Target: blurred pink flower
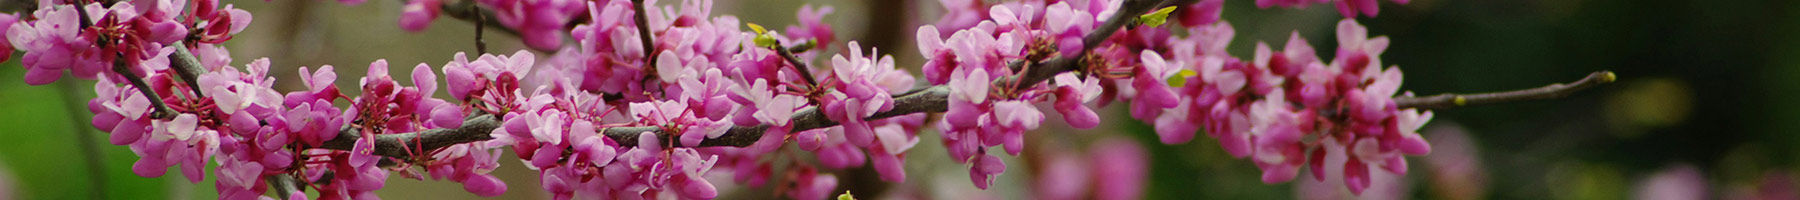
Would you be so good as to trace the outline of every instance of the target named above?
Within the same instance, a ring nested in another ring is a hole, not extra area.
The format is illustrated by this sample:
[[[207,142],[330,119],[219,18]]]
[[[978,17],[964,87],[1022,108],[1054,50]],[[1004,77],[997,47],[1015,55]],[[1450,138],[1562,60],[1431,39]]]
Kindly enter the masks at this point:
[[[1432,145],[1434,150],[1432,154],[1425,157],[1425,161],[1429,168],[1430,180],[1437,195],[1433,198],[1458,199],[1480,199],[1485,195],[1487,186],[1488,176],[1480,157],[1479,147],[1462,127],[1453,123],[1441,123],[1431,127],[1425,131],[1433,141]]]
[[[1708,181],[1699,169],[1691,165],[1679,164],[1661,170],[1644,179],[1636,186],[1634,199],[1649,200],[1696,200],[1709,198]]]

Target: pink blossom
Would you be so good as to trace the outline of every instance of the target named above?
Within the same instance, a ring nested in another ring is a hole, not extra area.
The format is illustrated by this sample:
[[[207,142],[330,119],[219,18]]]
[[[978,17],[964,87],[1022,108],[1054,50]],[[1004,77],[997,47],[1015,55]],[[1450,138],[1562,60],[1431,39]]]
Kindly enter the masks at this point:
[[[1090,147],[1089,157],[1094,160],[1095,165],[1091,170],[1095,177],[1095,187],[1094,196],[1098,199],[1137,199],[1142,198],[1143,185],[1147,183],[1149,168],[1149,156],[1145,149],[1132,141],[1112,139],[1098,142]]]
[[[968,162],[972,165],[970,168],[970,176],[977,188],[986,189],[994,183],[994,177],[1006,170],[1006,166],[999,158],[992,155],[981,155]]]
[[[1154,119],[1164,109],[1176,107],[1179,100],[1166,82],[1166,80],[1175,74],[1183,64],[1179,62],[1172,62],[1164,60],[1162,56],[1151,50],[1146,50],[1140,54],[1142,66],[1135,71],[1136,76],[1131,81],[1132,85],[1136,90],[1136,96],[1132,98],[1138,103],[1132,104],[1132,116],[1144,120]]]
[[[981,0],[939,0],[939,3],[944,6],[946,10],[944,16],[942,16],[936,24],[929,26],[944,27],[944,31],[950,32],[939,32],[939,34],[948,34],[955,31],[969,28],[974,26],[982,20],[984,16],[988,16],[987,9],[980,9],[986,7]]]
[[[876,84],[878,78],[884,73],[896,73],[891,56],[884,56],[879,59],[863,56],[860,46],[855,42],[849,42],[850,60],[841,55],[834,56],[832,60],[836,84],[828,84],[838,86],[824,99],[824,108],[827,118],[837,121],[843,125],[841,130],[850,143],[860,147],[870,147],[875,138],[872,127],[864,118],[871,116],[878,112],[886,111],[893,108],[893,101],[887,88]]]
[[[786,94],[776,94],[776,91],[785,91],[785,86],[777,86],[773,89],[769,89],[766,79],[758,79],[744,86],[734,87],[737,96],[746,100],[738,102],[747,106],[739,107],[743,109],[738,114],[752,116],[748,120],[740,118],[735,120],[741,125],[748,123],[755,123],[768,124],[774,126],[786,126],[796,109],[806,103],[802,97]]]
[[[509,56],[505,55],[484,54],[472,61],[468,60],[464,53],[457,53],[452,61],[442,66],[449,94],[456,99],[467,100],[473,98],[487,98],[483,101],[505,100],[503,97],[512,95],[505,86],[518,87],[518,77],[524,77],[530,72],[535,60],[535,55],[529,51],[521,50]]]
[[[266,116],[281,106],[282,96],[271,88],[274,79],[265,76],[269,63],[268,59],[264,58],[252,62],[248,67],[252,74],[246,74],[239,72],[236,68],[224,67],[219,71],[203,74],[198,78],[199,85],[217,105],[218,109],[226,114],[233,114],[240,110],[247,111],[254,109],[257,114]]]
[[[151,124],[153,128],[150,139],[133,144],[134,149],[142,149],[138,153],[142,157],[133,167],[134,171],[141,176],[152,177],[160,176],[166,168],[176,165],[182,165],[181,172],[192,182],[198,182],[204,178],[203,170],[206,162],[218,151],[220,143],[220,133],[207,127],[202,127],[197,124],[200,117],[190,114],[181,114],[168,121],[160,120],[153,120]]]
[[[825,199],[831,196],[833,191],[837,188],[838,181],[836,175],[820,173],[810,168],[803,168],[795,172],[792,182],[793,190],[787,191],[786,196],[795,199]]]
[[[558,0],[524,1],[496,0],[479,0],[478,3],[494,11],[495,20],[507,27],[519,31],[522,38],[528,46],[538,49],[549,50],[557,49],[562,43],[562,34],[567,33],[562,29],[581,13],[584,7],[582,1]]]
[[[3,36],[10,35],[6,32],[19,20],[17,15],[6,13],[0,15],[0,62],[4,62],[11,59],[14,48],[12,43],[9,38]]]
[[[1479,151],[1479,145],[1463,127],[1453,124],[1440,124],[1427,131],[1431,135],[1434,152],[1424,158],[1429,170],[1428,178],[1433,186],[1434,193],[1442,194],[1438,196],[1454,199],[1475,199],[1486,195],[1489,178],[1489,174],[1482,164],[1483,157]]]
[[[1098,126],[1100,120],[1098,114],[1084,104],[1094,100],[1104,92],[1098,83],[1099,79],[1094,79],[1080,80],[1073,74],[1062,74],[1053,78],[1060,86],[1057,87],[1056,94],[1057,99],[1054,105],[1057,112],[1061,113],[1065,121],[1073,127],[1083,129],[1092,128]]]
[[[1052,154],[1055,156],[1046,156],[1047,160],[1036,172],[1035,190],[1036,194],[1035,198],[1051,200],[1057,200],[1080,199],[1086,197],[1089,188],[1094,186],[1091,179],[1098,177],[1090,174],[1090,171],[1103,171],[1088,165],[1089,161],[1085,157],[1078,154]]]
[[[1642,180],[1634,190],[1634,198],[1652,200],[1685,200],[1708,199],[1710,191],[1708,181],[1698,168],[1686,165],[1676,165],[1661,170]]]
[[[1179,21],[1183,26],[1194,27],[1218,22],[1221,16],[1224,5],[1224,0],[1203,0],[1196,3],[1181,7],[1174,16],[1179,16]],[[1268,0],[1258,0],[1258,4]]]
[[[431,21],[435,20],[441,11],[442,1],[438,0],[410,0],[403,6],[403,10],[399,22],[401,28],[408,31],[418,32],[423,30],[429,26]]]
[[[835,9],[830,6],[815,7],[809,4],[804,6],[797,12],[796,17],[800,24],[797,26],[788,26],[785,31],[794,39],[809,39],[816,40],[817,49],[828,49],[830,45],[836,41],[836,36],[832,26],[823,22],[824,16],[833,13]]]
[[[221,163],[217,171],[218,176],[217,185],[221,198],[248,199],[260,197],[264,191],[257,191],[267,189],[262,180],[262,173],[264,168],[260,163],[235,160],[228,158],[221,158]]]
[[[1408,199],[1413,192],[1403,175],[1395,173],[1376,170],[1378,171],[1367,171],[1367,175],[1355,177],[1368,179],[1368,184],[1360,190],[1356,187],[1346,186],[1343,178],[1351,178],[1351,176],[1344,176],[1328,175],[1333,178],[1319,180],[1309,179],[1298,180],[1295,186],[1296,196],[1301,199]],[[1324,162],[1324,165],[1333,166],[1346,162],[1346,155],[1332,151],[1314,162]],[[1332,167],[1319,170],[1310,171],[1316,175],[1320,173],[1333,174],[1343,173],[1343,168]],[[1326,142],[1328,147],[1336,144],[1332,142]]]
[[[46,7],[35,11],[32,17],[38,20],[11,24],[7,31],[7,39],[13,47],[26,52],[20,60],[27,71],[24,79],[28,84],[35,85],[47,84],[59,79],[64,70],[69,70],[75,77],[93,79],[95,75],[106,71],[110,65],[100,59],[100,49],[94,47],[92,38],[81,36],[78,29],[80,19],[75,9],[80,9],[72,6],[63,5]]]

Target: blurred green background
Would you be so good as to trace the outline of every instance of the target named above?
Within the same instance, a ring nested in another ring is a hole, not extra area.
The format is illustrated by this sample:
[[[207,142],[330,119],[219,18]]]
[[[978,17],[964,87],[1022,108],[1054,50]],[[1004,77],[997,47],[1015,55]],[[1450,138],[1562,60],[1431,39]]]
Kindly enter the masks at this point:
[[[1800,103],[1800,51],[1800,4],[1792,1],[1628,0],[1415,0],[1403,6],[1383,1],[1379,17],[1358,19],[1374,34],[1392,38],[1382,63],[1400,66],[1406,73],[1404,89],[1425,95],[1446,92],[1478,92],[1517,89],[1571,81],[1597,70],[1616,71],[1621,81],[1561,99],[1440,110],[1425,134],[1438,150],[1432,157],[1411,157],[1412,171],[1400,179],[1395,198],[1454,199],[1628,199],[1665,169],[1698,169],[1697,189],[1709,198],[1735,199],[1797,190],[1792,175],[1800,158]],[[216,199],[211,180],[190,184],[175,171],[157,179],[132,175],[130,165],[137,158],[127,147],[108,145],[105,133],[89,126],[85,100],[93,97],[92,81],[65,79],[50,85],[28,86],[18,79],[24,72],[15,60],[0,68],[0,123],[8,135],[0,144],[0,199]],[[472,25],[446,17],[419,34],[402,31],[396,25],[400,1],[376,0],[356,6],[316,0],[226,0],[256,15],[251,27],[228,44],[238,66],[258,57],[270,57],[283,92],[301,88],[293,82],[298,66],[338,65],[339,85],[353,85],[368,62],[382,58],[401,67],[423,62],[439,67],[459,51],[474,51]],[[1101,129],[1079,130],[1050,127],[1030,134],[1034,145],[1059,144],[1077,146],[1103,138],[1134,138],[1151,152],[1151,177],[1144,186],[1146,199],[1269,199],[1310,198],[1298,182],[1264,185],[1253,163],[1226,155],[1212,139],[1201,137],[1185,145],[1162,146],[1149,127],[1131,120],[1110,120]],[[836,6],[825,21],[836,26],[840,40],[857,40],[896,55],[901,66],[916,68],[922,60],[911,42],[916,26],[935,22],[942,8],[934,1],[719,1],[712,15],[737,15],[744,21],[779,28],[793,23],[793,11],[805,4]],[[946,159],[934,133],[923,133],[924,142],[909,155],[907,183],[874,192],[889,198],[958,199],[976,198],[1031,199],[1032,157],[1008,158],[1012,164],[997,188],[981,192],[969,185],[965,168]],[[1257,9],[1252,0],[1228,0],[1224,18],[1239,30],[1230,51],[1247,58],[1258,40],[1280,45],[1296,30],[1322,52],[1330,52],[1336,45],[1333,26],[1342,17],[1327,3],[1300,9]],[[455,183],[395,178],[380,192],[383,197],[399,199],[477,199]],[[511,186],[504,199],[543,199],[535,173],[522,168],[509,154],[498,173]],[[522,49],[515,37],[489,30],[490,51],[502,54]],[[728,199],[773,199],[766,190],[721,186]],[[847,188],[887,188],[867,181],[844,180]],[[1106,110],[1109,119],[1129,119],[1119,104]],[[1475,163],[1455,171],[1434,162]],[[864,169],[843,171],[841,177],[869,174]],[[1467,148],[1459,154],[1446,153],[1448,148]],[[410,68],[396,67],[394,74],[409,73]],[[841,44],[826,53],[843,52]]]

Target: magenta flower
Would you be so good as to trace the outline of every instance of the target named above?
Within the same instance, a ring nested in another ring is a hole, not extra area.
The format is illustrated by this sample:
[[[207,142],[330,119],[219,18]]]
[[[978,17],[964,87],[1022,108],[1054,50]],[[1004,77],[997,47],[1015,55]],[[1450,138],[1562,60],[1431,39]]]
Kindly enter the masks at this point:
[[[555,50],[562,42],[562,34],[566,33],[562,28],[566,26],[580,14],[584,8],[583,1],[552,0],[532,1],[492,0],[480,0],[476,2],[495,12],[496,20],[505,26],[519,31],[522,38],[529,47],[545,50]]]
[[[830,6],[815,7],[809,4],[803,6],[796,14],[797,21],[801,24],[797,26],[787,26],[786,33],[793,39],[798,39],[802,40],[809,39],[816,40],[817,49],[828,49],[836,40],[836,36],[831,25],[821,22],[824,16],[833,13],[835,9]]]
[[[161,175],[166,168],[176,165],[182,165],[181,171],[189,181],[198,183],[205,176],[203,172],[205,161],[209,160],[214,153],[218,152],[220,143],[220,134],[208,127],[201,127],[198,123],[200,117],[190,114],[181,114],[168,121],[160,120],[153,120],[151,124],[153,128],[150,139],[133,145],[135,149],[143,149],[138,153],[142,158],[134,165],[133,169],[139,176],[156,177]]]
[[[1162,56],[1153,51],[1146,50],[1140,54],[1142,66],[1133,72],[1137,75],[1131,80],[1131,86],[1136,89],[1136,96],[1132,97],[1136,103],[1132,104],[1132,115],[1137,118],[1147,120],[1155,119],[1163,109],[1176,107],[1179,100],[1170,88],[1166,80],[1174,75],[1185,64],[1178,62],[1165,61]]]
[[[230,65],[232,59],[228,50],[223,46],[212,44],[203,43],[197,45],[193,52],[201,61],[201,67],[211,71],[215,71]]]
[[[26,52],[20,60],[27,71],[24,79],[26,83],[33,85],[47,84],[59,79],[64,70],[70,71],[77,78],[92,79],[95,75],[106,71],[110,65],[100,59],[100,49],[93,47],[93,39],[80,35],[78,28],[80,19],[74,6],[50,6],[33,12],[33,18],[38,20],[12,24],[7,33],[7,37],[12,46]]]
[[[971,163],[970,172],[970,176],[977,188],[986,189],[994,183],[994,177],[1005,171],[1006,166],[999,158],[992,155],[982,155],[967,162]]]
[[[1095,181],[1094,197],[1098,199],[1140,199],[1149,174],[1149,156],[1145,149],[1133,141],[1112,139],[1097,142],[1090,147],[1089,156],[1095,164],[1091,170]]]
[[[986,7],[980,0],[939,0],[939,3],[945,7],[945,13],[935,25],[929,25],[927,26],[943,27],[946,32],[939,32],[939,34],[948,34],[957,30],[963,30],[974,26],[988,16],[987,9],[980,9]]]
[[[733,100],[742,105],[736,113],[738,117],[732,119],[738,125],[747,125],[768,124],[775,127],[787,127],[793,113],[807,102],[803,97],[787,94],[776,94],[780,91],[786,91],[785,86],[776,86],[771,89],[766,79],[757,79],[753,82],[733,88],[735,96]]]
[[[1099,125],[1100,119],[1097,113],[1085,105],[1085,104],[1094,100],[1103,93],[1103,89],[1099,84],[1099,79],[1092,79],[1082,80],[1073,74],[1062,74],[1054,78],[1058,86],[1055,94],[1057,99],[1054,105],[1057,112],[1061,113],[1066,123],[1076,128],[1086,129],[1095,127]]]
[[[236,68],[224,67],[220,70],[201,75],[198,80],[200,86],[216,104],[219,111],[229,115],[234,115],[240,111],[247,111],[256,110],[254,114],[265,116],[270,115],[276,109],[281,108],[282,96],[271,88],[274,79],[266,76],[269,65],[268,59],[264,58],[253,61],[248,67],[250,74],[239,73]]]
[[[1185,6],[1181,6],[1182,9],[1177,10],[1178,13],[1172,14],[1172,16],[1177,16],[1181,25],[1189,27],[1197,27],[1218,22],[1221,16],[1224,5],[1224,0],[1201,0],[1199,2]],[[1258,4],[1268,0],[1258,0]]]
[[[0,62],[11,60],[14,49],[13,45],[9,38],[5,37],[10,29],[19,19],[17,15],[6,13],[0,13]]]
[[[1401,108],[1403,72],[1379,60],[1389,41],[1349,18],[1338,22],[1336,52],[1324,60],[1296,31],[1280,50],[1259,41],[1253,57],[1237,58],[1227,52],[1236,30],[1219,19],[1223,0],[1190,1],[1172,15],[1186,30],[1130,24],[1111,35],[1086,40],[1104,24],[1147,15],[1119,0],[985,3],[973,0],[944,0],[946,17],[915,30],[926,87],[914,91],[918,80],[888,56],[853,41],[839,49],[829,48],[838,36],[822,19],[834,9],[803,7],[785,35],[765,30],[746,32],[737,16],[712,16],[712,0],[688,0],[657,6],[656,1],[480,0],[472,2],[535,49],[562,49],[542,62],[533,53],[456,55],[439,70],[417,63],[404,85],[391,76],[386,59],[371,62],[353,97],[340,92],[334,67],[300,68],[302,91],[275,92],[269,59],[252,60],[245,68],[234,68],[230,51],[221,46],[253,21],[250,13],[213,0],[146,0],[129,3],[65,5],[45,0],[29,18],[0,14],[2,46],[24,51],[25,82],[40,85],[60,79],[62,73],[99,81],[88,107],[95,127],[111,132],[110,143],[129,146],[139,157],[132,172],[154,178],[176,166],[191,182],[205,179],[207,161],[217,162],[215,185],[222,198],[256,198],[272,189],[265,176],[293,176],[324,199],[372,199],[394,170],[403,178],[451,180],[478,196],[498,196],[510,187],[493,175],[503,147],[510,147],[523,166],[539,172],[538,184],[555,199],[709,199],[719,197],[721,188],[706,177],[718,166],[733,174],[732,180],[754,187],[776,179],[780,195],[807,200],[833,196],[839,183],[835,175],[818,171],[870,166],[884,182],[905,182],[907,152],[920,143],[920,128],[935,124],[947,155],[966,167],[976,188],[991,188],[1008,166],[993,147],[1017,157],[1026,149],[1026,133],[1042,127],[1048,105],[1073,128],[1094,128],[1102,122],[1094,107],[1125,100],[1133,118],[1152,123],[1162,143],[1186,143],[1204,130],[1227,153],[1258,166],[1264,183],[1288,183],[1308,168],[1314,179],[1299,184],[1325,183],[1329,192],[1365,195],[1408,194],[1398,178],[1410,169],[1404,157],[1427,154],[1433,149],[1417,131],[1434,116],[1428,111]],[[1145,150],[1129,140],[1094,141],[1088,154],[1049,155],[1049,166],[1032,165],[1045,199],[1140,199],[1147,171]],[[421,31],[442,12],[442,0],[407,1],[398,25],[410,31]],[[387,141],[426,134],[460,134],[495,124],[484,141],[447,144],[437,141]],[[1377,0],[1336,0],[1337,9],[1347,17],[1376,15]],[[207,71],[184,85],[180,65],[190,51]],[[1333,0],[1257,0],[1257,6],[1305,6]],[[809,42],[818,45],[789,59],[775,49]],[[758,139],[725,134],[763,128]],[[831,51],[842,51],[824,63],[812,63]],[[441,86],[454,101],[436,97]],[[790,139],[800,151],[782,150]],[[122,85],[125,77],[148,84]],[[578,41],[564,46],[563,33]],[[917,112],[942,111],[941,118]],[[286,198],[307,198],[303,192]]]
[[[1035,198],[1050,200],[1068,200],[1087,198],[1088,190],[1092,185],[1092,179],[1098,177],[1090,174],[1090,171],[1100,171],[1099,169],[1088,165],[1089,160],[1080,154],[1059,153],[1044,157],[1046,160],[1036,172],[1034,188]]]
[[[875,139],[872,126],[864,118],[871,116],[878,112],[890,110],[893,106],[893,101],[887,88],[876,84],[885,73],[897,73],[891,56],[885,56],[878,59],[863,56],[860,46],[855,42],[849,42],[850,60],[841,55],[832,56],[833,76],[838,84],[827,84],[838,86],[824,100],[824,110],[828,118],[843,124],[842,128],[833,131],[841,131],[849,142],[859,147],[870,147]],[[911,87],[907,85],[897,87]]]
[[[1643,179],[1634,189],[1634,198],[1654,200],[1677,200],[1708,199],[1711,193],[1708,180],[1699,169],[1688,165],[1675,165],[1659,171]]]
[[[217,173],[219,177],[216,184],[221,198],[240,199],[252,199],[260,197],[265,192],[260,190],[266,190],[268,186],[263,186],[262,175],[264,168],[260,163],[236,160],[229,158],[221,158]]]
[[[518,87],[518,78],[524,77],[530,72],[535,60],[535,55],[529,51],[521,50],[510,56],[502,55],[485,54],[473,61],[469,61],[463,53],[456,54],[453,61],[446,63],[443,67],[448,92],[452,97],[466,101],[472,98],[481,98],[485,101],[506,100],[502,97],[513,96],[504,86]]]
[[[438,0],[410,0],[404,5],[402,13],[399,20],[399,24],[402,29],[415,32],[422,31],[430,25],[430,22],[436,19],[441,11],[442,1]]]
[[[830,174],[819,173],[810,168],[803,168],[798,170],[791,181],[794,186],[792,190],[786,192],[786,196],[793,199],[825,199],[832,196],[832,192],[836,189],[838,182],[837,176]]]

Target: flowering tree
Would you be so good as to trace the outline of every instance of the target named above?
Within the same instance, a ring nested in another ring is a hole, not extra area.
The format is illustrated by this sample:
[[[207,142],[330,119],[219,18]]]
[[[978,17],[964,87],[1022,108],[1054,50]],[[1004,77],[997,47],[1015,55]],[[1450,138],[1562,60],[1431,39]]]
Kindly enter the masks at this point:
[[[1515,91],[1419,96],[1400,90],[1402,73],[1397,66],[1383,65],[1380,56],[1390,42],[1388,37],[1370,37],[1354,16],[1376,17],[1376,0],[1257,0],[1258,7],[1298,7],[1331,2],[1346,18],[1337,24],[1338,49],[1325,60],[1296,32],[1280,51],[1258,42],[1254,56],[1239,58],[1224,51],[1236,32],[1220,15],[1223,0],[1024,1],[990,4],[979,1],[942,1],[948,11],[936,24],[916,28],[916,43],[925,60],[919,77],[895,65],[894,58],[852,42],[841,43],[847,54],[831,55],[829,62],[813,63],[823,50],[838,45],[833,28],[820,21],[832,8],[801,8],[799,24],[778,32],[728,16],[712,16],[710,0],[690,0],[663,7],[652,1],[408,0],[398,26],[418,32],[443,15],[518,34],[530,48],[556,53],[545,58],[523,50],[511,54],[457,53],[443,65],[416,64],[408,84],[396,82],[385,59],[371,62],[359,82],[360,95],[340,91],[335,66],[299,67],[304,91],[275,91],[269,59],[256,59],[239,69],[222,44],[251,24],[253,14],[213,0],[41,0],[30,14],[0,15],[7,54],[20,49],[26,84],[41,85],[69,76],[97,80],[89,106],[94,127],[111,132],[110,143],[127,146],[141,157],[132,167],[139,176],[158,177],[173,166],[192,182],[202,181],[208,160],[220,164],[213,172],[221,199],[309,198],[304,191],[315,190],[322,199],[373,198],[389,175],[456,181],[471,193],[494,197],[508,188],[492,174],[507,146],[556,198],[716,198],[719,193],[704,176],[717,170],[753,187],[775,178],[787,197],[821,199],[836,191],[838,179],[827,170],[872,164],[883,182],[904,182],[903,161],[923,133],[937,133],[953,162],[966,164],[974,187],[986,189],[1007,167],[999,157],[1023,152],[1026,134],[1046,121],[1046,106],[1074,128],[1094,128],[1101,122],[1095,108],[1117,102],[1128,102],[1131,117],[1153,126],[1164,144],[1188,143],[1202,131],[1235,157],[1246,158],[1262,170],[1263,183],[1287,183],[1309,168],[1314,180],[1340,180],[1356,194],[1371,185],[1370,170],[1407,173],[1405,158],[1432,151],[1417,130],[1432,118],[1431,109],[1556,97],[1615,80],[1612,72],[1597,72],[1571,83]],[[1097,151],[1094,159],[1110,159],[1142,149]],[[477,49],[486,48],[477,32]]]

